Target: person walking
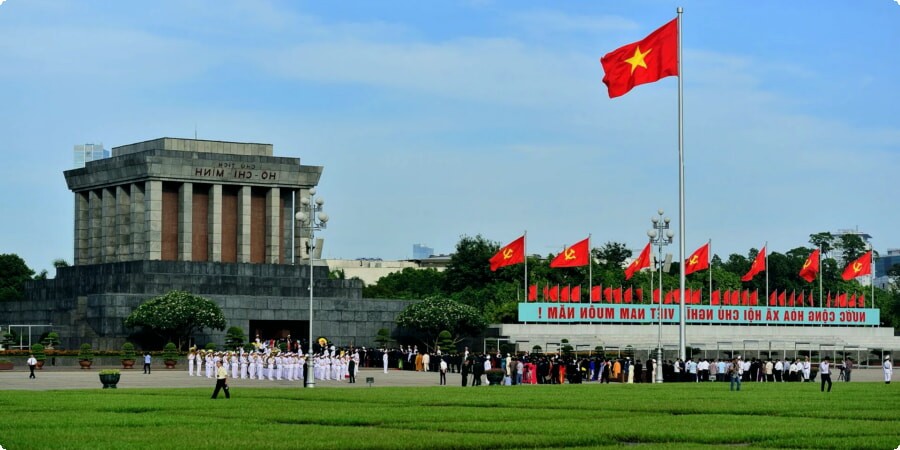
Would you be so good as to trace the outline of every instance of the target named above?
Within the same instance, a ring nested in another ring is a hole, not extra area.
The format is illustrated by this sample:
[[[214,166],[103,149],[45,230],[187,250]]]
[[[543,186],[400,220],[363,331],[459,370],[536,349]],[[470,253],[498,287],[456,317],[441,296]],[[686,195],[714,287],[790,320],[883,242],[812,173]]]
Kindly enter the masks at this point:
[[[29,379],[36,379],[36,377],[34,373],[35,368],[37,364],[37,361],[33,354],[30,354],[28,359],[27,360],[27,364],[30,370]]]
[[[890,355],[886,355],[884,359],[883,366],[883,372],[884,376],[885,384],[890,384],[892,375],[892,364],[890,359]]]
[[[224,391],[226,399],[230,399],[230,395],[229,388],[227,384],[227,378],[228,372],[223,366],[221,361],[216,361],[216,385],[215,389],[211,398],[216,399],[220,389]]]
[[[439,369],[439,384],[442,385],[446,385],[446,376],[448,367],[447,362],[443,359],[445,358],[440,358]]]
[[[144,359],[144,364],[143,366],[144,374],[150,374],[151,372],[151,356],[149,352],[145,352]]]
[[[851,382],[851,376],[854,365],[851,358],[847,357],[844,362],[842,372],[843,370],[844,380],[846,382]]]
[[[729,370],[731,377],[730,390],[732,391],[736,390],[740,392],[743,373],[743,367],[740,355],[732,361]]]
[[[827,381],[828,387],[828,392],[830,392],[832,386],[829,357],[826,356],[819,364],[819,374],[821,377],[821,391],[825,393],[825,385]]]

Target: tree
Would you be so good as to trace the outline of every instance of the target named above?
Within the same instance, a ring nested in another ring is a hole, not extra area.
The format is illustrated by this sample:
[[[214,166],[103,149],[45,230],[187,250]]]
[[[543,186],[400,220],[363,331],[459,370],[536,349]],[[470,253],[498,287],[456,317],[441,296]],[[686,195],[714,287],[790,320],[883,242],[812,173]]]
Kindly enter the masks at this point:
[[[382,328],[378,330],[378,331],[374,340],[378,343],[380,348],[386,348],[387,343],[391,341],[390,335],[390,331],[386,328]]]
[[[374,285],[363,287],[363,297],[370,298],[417,299],[421,299],[440,294],[444,278],[442,273],[432,269],[418,269],[407,267],[401,271],[389,274],[379,279]]]
[[[821,232],[819,233],[815,233],[810,235],[809,242],[815,247],[821,249],[823,256],[831,256],[831,252],[834,248],[834,243],[835,237],[829,232]]]
[[[130,327],[141,326],[152,331],[162,337],[177,343],[179,350],[192,334],[206,328],[224,330],[226,323],[224,315],[220,307],[210,300],[181,291],[172,291],[164,295],[148,300],[133,311],[125,320],[125,326]]]
[[[52,264],[54,268],[62,268],[69,267],[70,265],[66,260],[61,258],[57,258],[52,261]]]
[[[228,349],[238,350],[245,342],[246,337],[242,329],[236,326],[232,326],[226,331],[225,344]]]
[[[488,240],[480,235],[473,237],[463,236],[457,244],[456,249],[444,274],[443,290],[447,293],[459,292],[467,288],[473,288],[478,289],[499,280],[509,280],[516,274],[522,272],[518,265],[501,268],[496,273],[490,270],[489,260],[500,248],[500,244]]]
[[[633,252],[627,248],[626,244],[615,242],[607,242],[601,247],[593,250],[592,252],[594,256],[599,262],[601,266],[605,266],[607,268],[613,268],[624,269],[624,264],[626,260],[632,256]]]
[[[450,332],[446,330],[442,330],[438,335],[436,345],[444,352],[455,352],[456,348],[455,347],[456,341],[454,341]]]
[[[478,335],[486,328],[487,324],[481,314],[474,308],[447,298],[439,297],[432,297],[423,301],[407,306],[399,315],[397,321],[399,326],[415,331],[422,337],[424,343],[432,348],[437,345],[437,338],[440,332],[446,330],[453,336],[454,344],[466,336]]]
[[[24,260],[16,254],[0,254],[0,301],[11,301],[24,299],[24,285],[26,281],[31,280],[35,272],[27,266]]]
[[[847,233],[840,236],[840,246],[842,250],[844,261],[848,263],[860,257],[866,250],[866,244],[863,240],[860,235]]]

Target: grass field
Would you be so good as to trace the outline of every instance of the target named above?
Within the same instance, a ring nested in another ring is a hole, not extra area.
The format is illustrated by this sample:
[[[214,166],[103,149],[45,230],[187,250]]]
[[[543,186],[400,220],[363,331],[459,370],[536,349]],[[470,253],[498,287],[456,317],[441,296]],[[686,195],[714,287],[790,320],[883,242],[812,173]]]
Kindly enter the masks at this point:
[[[39,391],[0,391],[0,445],[9,450],[29,448],[246,448],[497,448],[641,446],[651,448],[687,448],[731,446],[775,448],[860,448],[895,449],[900,443],[900,386],[877,383],[838,383],[830,394],[819,392],[819,385],[791,383],[745,384],[742,392],[729,392],[727,383],[684,384],[653,385],[582,385],[460,388],[283,389],[259,388],[232,389],[232,399],[209,400],[211,389],[144,389]]]

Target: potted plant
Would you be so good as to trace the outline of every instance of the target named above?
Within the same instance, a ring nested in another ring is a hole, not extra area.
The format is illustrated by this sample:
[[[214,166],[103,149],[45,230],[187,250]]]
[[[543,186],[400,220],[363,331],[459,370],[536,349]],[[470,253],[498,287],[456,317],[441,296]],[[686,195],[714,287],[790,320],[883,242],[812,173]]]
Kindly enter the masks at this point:
[[[121,352],[121,362],[124,369],[132,369],[135,363],[136,358],[135,349],[133,344],[129,342],[125,342],[122,347]]]
[[[85,343],[81,345],[80,350],[78,355],[79,363],[82,369],[90,369],[94,356],[92,347],[89,343]]]
[[[117,369],[104,369],[99,372],[99,376],[100,380],[103,385],[103,389],[111,388],[115,388],[120,379],[120,371]]]
[[[54,348],[54,346],[58,345],[60,342],[58,333],[54,332],[49,332],[45,338],[44,338],[42,343],[47,347],[45,348],[49,350]]]
[[[162,355],[164,363],[167,369],[172,369],[176,364],[178,355],[176,346],[173,342],[169,342],[164,346],[164,350]]]
[[[13,365],[12,361],[5,359],[0,359],[0,370],[12,370],[14,366]]]
[[[503,369],[495,368],[485,371],[488,381],[490,385],[500,385],[502,382],[506,372]]]
[[[36,365],[38,369],[42,369],[43,366],[46,359],[46,356],[44,352],[44,345],[36,343],[31,346],[31,351],[33,355],[37,361],[37,365]]]

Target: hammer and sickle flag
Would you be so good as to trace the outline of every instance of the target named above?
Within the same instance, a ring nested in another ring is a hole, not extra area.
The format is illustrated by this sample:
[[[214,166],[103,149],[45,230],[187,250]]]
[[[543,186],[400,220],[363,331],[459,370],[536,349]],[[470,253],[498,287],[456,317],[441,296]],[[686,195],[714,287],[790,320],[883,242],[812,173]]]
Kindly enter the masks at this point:
[[[525,260],[525,237],[524,235],[508,244],[499,250],[494,256],[489,259],[491,271],[495,271],[502,267],[523,263]]]
[[[550,268],[555,268],[576,267],[588,265],[590,256],[589,237],[567,248],[553,259],[550,264]]]
[[[751,266],[749,270],[741,279],[741,281],[746,282],[751,281],[755,275],[766,270],[766,259],[767,253],[765,245],[758,253]]]
[[[694,272],[704,270],[709,268],[709,243],[702,246],[691,255],[685,262],[685,275],[688,275]]]
[[[650,252],[651,250],[650,243],[648,243],[637,258],[625,269],[626,280],[630,280],[630,279],[634,274],[637,271],[650,266]]]
[[[817,249],[812,252],[804,263],[800,272],[799,271],[799,276],[808,282],[813,282],[815,279],[819,270],[819,265],[820,251],[821,250]]]
[[[849,264],[844,270],[842,274],[842,279],[846,281],[860,276],[872,274],[872,252],[871,250]]]

